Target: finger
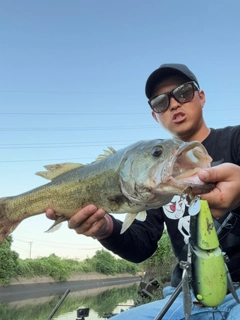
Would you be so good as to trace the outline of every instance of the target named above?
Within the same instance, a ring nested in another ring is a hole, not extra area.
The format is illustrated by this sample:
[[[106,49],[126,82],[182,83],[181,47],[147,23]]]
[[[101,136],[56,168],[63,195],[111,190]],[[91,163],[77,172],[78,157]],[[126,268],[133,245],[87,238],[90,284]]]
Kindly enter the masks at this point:
[[[238,172],[239,174],[239,167],[236,165],[229,163],[223,163],[223,164],[210,168],[201,169],[198,171],[198,175],[201,181],[202,180],[204,182],[210,182],[227,181],[231,180]]]
[[[206,182],[217,182],[222,180],[226,180],[225,179],[227,175],[226,172],[221,168],[223,167],[216,167],[218,166],[210,168],[205,169],[201,169],[198,171],[198,175],[201,181]]]
[[[218,188],[216,188],[207,194],[202,194],[201,197],[204,200],[208,201],[211,213],[212,213],[213,217],[217,219],[223,216],[228,210],[229,212],[229,206],[226,202],[227,199],[225,197],[222,193]]]
[[[219,203],[219,199],[221,195],[220,191],[217,188],[213,189],[210,193],[206,194],[201,194],[201,199],[208,201],[208,203],[210,202],[211,207],[215,207]]]
[[[69,227],[70,229],[74,229],[78,227],[80,225],[97,211],[99,209],[94,205],[88,205],[80,210],[69,219]]]
[[[94,223],[90,228],[84,228],[84,225],[81,226],[77,228],[75,228],[76,233],[85,235],[86,236],[94,237],[99,234],[99,232],[106,222],[107,221],[103,218]]]
[[[81,210],[77,213],[69,220],[69,224],[68,225],[70,229],[75,229],[80,227],[84,232],[89,229],[99,220],[103,218],[106,213],[103,209],[99,208],[99,209],[94,206],[89,206],[91,207],[87,207]]]
[[[47,208],[46,213],[47,218],[54,220],[56,219],[56,215],[53,209],[48,209]]]

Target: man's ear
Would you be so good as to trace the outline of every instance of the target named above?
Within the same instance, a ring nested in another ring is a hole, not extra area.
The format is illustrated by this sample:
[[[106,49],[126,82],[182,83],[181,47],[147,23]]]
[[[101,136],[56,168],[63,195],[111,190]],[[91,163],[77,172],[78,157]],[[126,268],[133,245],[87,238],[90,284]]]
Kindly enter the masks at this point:
[[[199,96],[202,103],[202,107],[203,107],[206,101],[206,97],[204,91],[203,90],[199,90]]]
[[[155,120],[156,121],[158,122],[158,120],[154,111],[152,111],[152,116]]]

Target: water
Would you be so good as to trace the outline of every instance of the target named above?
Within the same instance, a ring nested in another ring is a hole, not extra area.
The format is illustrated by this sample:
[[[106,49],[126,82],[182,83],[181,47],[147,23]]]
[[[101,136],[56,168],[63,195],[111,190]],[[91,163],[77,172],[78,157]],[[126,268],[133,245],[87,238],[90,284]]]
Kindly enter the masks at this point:
[[[112,314],[117,314],[126,310],[130,308],[134,303],[134,301],[132,300],[127,300],[125,301],[124,301],[114,309],[111,313]],[[55,320],[71,320],[76,319],[76,310],[64,314],[53,318]],[[92,310],[89,310],[89,316],[84,319],[87,320],[96,320],[107,319],[104,315],[101,317],[99,317],[99,315],[96,311]],[[81,306],[78,308],[85,308],[85,306]],[[106,313],[106,316],[110,315],[109,314]]]
[[[115,313],[119,313],[121,309],[126,310],[133,305],[133,301],[137,296],[138,284],[126,284],[115,286],[91,289],[77,292],[70,292],[55,314],[52,319],[57,320],[76,320],[77,316],[77,309],[85,307],[90,309],[89,316],[84,319],[89,320],[93,320],[108,319],[103,315]],[[63,295],[43,297],[39,298],[0,304],[0,319],[13,320],[47,320],[49,316]]]

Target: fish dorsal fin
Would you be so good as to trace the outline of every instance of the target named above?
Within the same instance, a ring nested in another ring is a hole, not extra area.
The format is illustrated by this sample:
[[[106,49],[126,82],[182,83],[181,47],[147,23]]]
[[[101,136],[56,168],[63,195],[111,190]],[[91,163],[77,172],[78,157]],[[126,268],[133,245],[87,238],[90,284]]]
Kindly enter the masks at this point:
[[[104,152],[104,153],[99,155],[96,159],[95,162],[100,161],[106,158],[112,154],[116,153],[116,150],[114,148],[110,147],[109,146],[107,150],[103,150]]]
[[[36,175],[40,176],[46,179],[51,180],[64,173],[76,168],[84,166],[82,164],[76,163],[64,163],[60,164],[55,164],[43,166],[48,170],[46,171],[44,171],[36,172]]]

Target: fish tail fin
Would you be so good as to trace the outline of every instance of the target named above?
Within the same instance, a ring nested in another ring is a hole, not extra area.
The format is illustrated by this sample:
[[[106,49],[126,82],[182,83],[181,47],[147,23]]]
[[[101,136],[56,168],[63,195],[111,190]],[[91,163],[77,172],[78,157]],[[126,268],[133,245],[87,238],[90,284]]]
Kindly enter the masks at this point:
[[[6,215],[5,207],[6,205],[7,200],[11,198],[10,197],[8,198],[0,198],[0,243],[5,240],[8,235],[12,233],[21,221],[13,221],[9,219]]]

